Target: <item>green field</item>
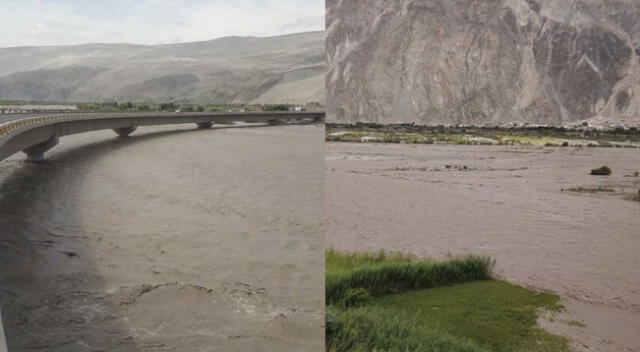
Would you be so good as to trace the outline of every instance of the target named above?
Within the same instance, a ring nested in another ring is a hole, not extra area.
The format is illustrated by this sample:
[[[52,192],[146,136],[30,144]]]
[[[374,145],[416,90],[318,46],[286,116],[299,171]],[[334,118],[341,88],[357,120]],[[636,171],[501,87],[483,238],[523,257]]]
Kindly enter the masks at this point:
[[[493,261],[486,257],[472,256],[444,261],[424,260],[398,254],[376,253],[340,253],[329,249],[326,254],[327,264],[327,350],[333,352],[362,351],[394,352],[421,351],[439,352],[458,351],[505,351],[556,352],[569,351],[568,342],[565,338],[549,334],[537,326],[536,319],[543,310],[560,311],[562,307],[556,295],[533,291],[492,278]]]
[[[635,128],[626,129],[596,130],[589,129],[581,130],[552,127],[518,128],[482,127],[462,127],[395,125],[357,124],[348,125],[340,124],[326,124],[326,140],[334,142],[402,143],[415,144],[451,144],[474,145],[533,145],[563,147],[605,147],[640,148],[640,131]]]

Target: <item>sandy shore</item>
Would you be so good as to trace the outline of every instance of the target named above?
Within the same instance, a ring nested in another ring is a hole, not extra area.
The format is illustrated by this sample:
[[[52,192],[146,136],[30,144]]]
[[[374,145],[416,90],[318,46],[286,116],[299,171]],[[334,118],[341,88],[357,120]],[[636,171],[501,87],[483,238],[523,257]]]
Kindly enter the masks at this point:
[[[10,351],[323,351],[324,310],[322,205],[323,169],[323,128],[318,126],[288,126],[202,130],[170,126],[140,129],[132,139],[118,140],[111,131],[67,137],[51,153],[49,162],[37,165],[22,164],[21,156],[0,164],[0,302]]]
[[[412,253],[416,255],[442,258],[472,253],[492,255],[497,261],[496,272],[503,278],[524,285],[561,294],[568,311],[543,324],[553,331],[570,335],[579,351],[640,351],[640,237],[640,203],[625,200],[624,195],[640,190],[640,177],[633,177],[640,168],[640,154],[637,149],[423,145],[399,145],[328,143],[327,148],[325,219],[328,245],[341,250],[367,250],[388,249]],[[615,172],[610,177],[589,176],[589,170],[603,165],[609,165]],[[584,193],[567,191],[575,187],[596,188],[600,186],[613,192]]]

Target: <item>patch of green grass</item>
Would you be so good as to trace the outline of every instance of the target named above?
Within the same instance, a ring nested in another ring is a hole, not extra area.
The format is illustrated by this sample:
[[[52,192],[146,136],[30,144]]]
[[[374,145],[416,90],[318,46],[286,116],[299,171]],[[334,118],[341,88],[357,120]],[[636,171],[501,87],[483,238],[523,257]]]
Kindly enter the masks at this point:
[[[326,276],[326,299],[329,304],[339,304],[348,290],[360,288],[367,290],[374,296],[378,296],[391,293],[435,287],[477,280],[487,280],[492,278],[493,260],[487,257],[479,256],[468,256],[445,261],[421,260],[407,261],[407,257],[392,258],[363,265],[358,265],[348,270],[337,269],[334,264],[329,264]],[[354,259],[355,263],[365,259]]]
[[[414,326],[429,328],[435,327],[452,335],[466,338],[491,351],[568,351],[568,341],[564,338],[549,334],[538,327],[536,322],[540,308],[557,312],[562,308],[556,295],[532,291],[503,281],[493,280],[470,282],[451,286],[415,291],[411,291],[382,297],[373,301],[372,305],[384,308],[388,315],[404,316]]]
[[[355,308],[344,311],[328,308],[326,314],[327,318],[326,329],[326,349],[330,352],[458,352],[489,352],[468,339],[451,335],[445,331],[430,327],[420,325],[395,311],[374,306],[370,307]]]
[[[391,252],[380,250],[377,252],[361,252],[345,253],[339,252],[334,249],[328,249],[325,254],[326,260],[326,268],[329,273],[338,270],[350,270],[371,265],[385,263],[406,263],[416,259],[416,258],[401,253]]]
[[[501,281],[492,279],[493,260],[487,257],[471,256],[443,261],[427,260],[396,253],[381,252],[373,253],[342,253],[329,249],[326,253],[327,272],[326,285],[327,316],[326,324],[327,352],[409,352],[418,351],[441,352],[481,352],[485,351],[562,352],[569,351],[568,342],[565,338],[549,334],[538,327],[536,321],[540,310],[560,311],[559,297],[552,294],[533,291]]]

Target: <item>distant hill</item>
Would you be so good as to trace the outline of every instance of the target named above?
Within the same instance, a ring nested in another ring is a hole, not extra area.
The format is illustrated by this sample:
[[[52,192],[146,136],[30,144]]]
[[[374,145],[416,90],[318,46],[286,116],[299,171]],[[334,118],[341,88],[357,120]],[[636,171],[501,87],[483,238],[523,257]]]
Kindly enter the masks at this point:
[[[56,46],[0,48],[0,100],[13,100],[73,102],[129,101],[136,102],[223,103],[287,103],[324,101],[324,76],[326,69],[325,40],[324,32],[304,33],[262,38],[250,37],[227,37],[209,41],[163,45],[91,44],[72,46]]]
[[[327,50],[329,62],[327,81],[327,120],[334,122],[416,123],[429,125],[446,124],[496,124],[519,122],[561,125],[587,119],[605,124],[640,124],[640,0],[445,0],[327,0]]]

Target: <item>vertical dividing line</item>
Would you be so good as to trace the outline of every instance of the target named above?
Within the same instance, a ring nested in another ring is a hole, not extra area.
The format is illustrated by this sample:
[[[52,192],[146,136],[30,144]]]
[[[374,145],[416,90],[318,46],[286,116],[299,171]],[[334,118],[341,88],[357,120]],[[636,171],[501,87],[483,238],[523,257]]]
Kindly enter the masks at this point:
[[[2,314],[0,310],[0,352],[8,352],[8,350],[6,342],[6,338],[2,322]]]

